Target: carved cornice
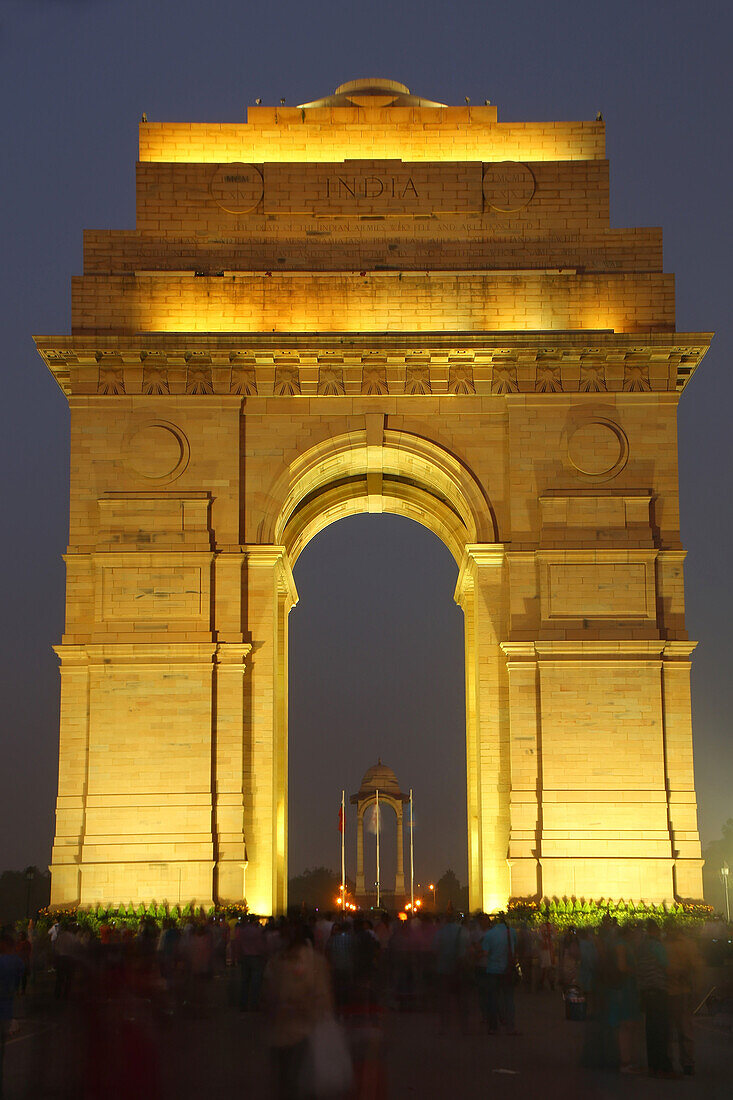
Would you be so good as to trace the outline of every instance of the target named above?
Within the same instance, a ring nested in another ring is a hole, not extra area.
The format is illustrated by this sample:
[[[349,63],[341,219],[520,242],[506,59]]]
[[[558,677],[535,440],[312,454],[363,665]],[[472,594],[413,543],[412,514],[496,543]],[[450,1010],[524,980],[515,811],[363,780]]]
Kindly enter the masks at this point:
[[[272,571],[277,583],[277,594],[285,599],[289,608],[295,606],[298,601],[298,595],[287,550],[285,546],[262,544],[251,544],[243,547],[250,568],[264,568]]]
[[[129,664],[157,669],[161,665],[174,665],[178,667],[209,668],[214,664],[236,664],[244,667],[252,648],[250,643],[158,643],[141,642],[137,643],[113,643],[63,644],[52,647],[61,661],[62,671],[92,667]]]
[[[388,336],[315,337],[311,334],[235,336],[176,334],[122,337],[36,337],[39,352],[66,395],[120,396],[207,395],[234,396],[328,396],[541,394],[545,399],[567,394],[681,392],[708,349],[711,338],[709,333],[632,335],[597,333],[498,334],[481,338],[470,334],[425,335],[418,333],[399,333]]]
[[[620,662],[636,663],[654,661],[689,663],[689,659],[697,644],[689,641],[672,642],[661,639],[616,639],[580,641],[581,640],[562,640],[553,641],[506,641],[499,643],[510,668],[516,668],[537,662],[547,663],[560,662],[566,664],[595,662],[616,664]]]

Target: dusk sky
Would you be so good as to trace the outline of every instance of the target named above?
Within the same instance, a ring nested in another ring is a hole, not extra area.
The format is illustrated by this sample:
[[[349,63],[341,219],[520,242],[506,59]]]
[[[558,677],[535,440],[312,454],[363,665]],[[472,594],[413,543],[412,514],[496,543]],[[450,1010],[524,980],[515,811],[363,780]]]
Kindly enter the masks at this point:
[[[612,3],[468,0],[310,4],[185,0],[4,0],[0,7],[3,259],[0,272],[3,348],[0,455],[4,533],[0,546],[2,588],[0,714],[0,869],[49,864],[56,780],[59,684],[53,650],[62,633],[68,498],[68,406],[34,349],[31,334],[62,334],[70,331],[70,276],[81,273],[83,228],[133,228],[138,122],[144,110],[151,121],[241,121],[248,103],[300,103],[331,93],[339,83],[362,76],[386,76],[406,83],[414,93],[446,103],[496,102],[500,121],[590,119],[603,110],[611,170],[611,225],[664,227],[666,270],[677,276],[677,329],[717,332],[713,346],[681,399],[679,422],[682,536],[686,549],[687,630],[700,643],[693,663],[693,709],[697,786],[703,842],[715,839],[733,810],[733,675],[731,671],[733,406],[731,278],[731,4],[722,0],[616,0]],[[342,786],[355,793],[364,770],[380,756],[416,794],[416,873],[433,879],[450,866],[466,881],[462,617],[452,598],[457,570],[447,549],[423,528],[392,516],[359,516],[333,525],[312,541],[296,565],[300,602],[291,615],[290,810],[290,874],[314,864],[338,865],[337,811]],[[348,870],[355,871],[352,830]]]

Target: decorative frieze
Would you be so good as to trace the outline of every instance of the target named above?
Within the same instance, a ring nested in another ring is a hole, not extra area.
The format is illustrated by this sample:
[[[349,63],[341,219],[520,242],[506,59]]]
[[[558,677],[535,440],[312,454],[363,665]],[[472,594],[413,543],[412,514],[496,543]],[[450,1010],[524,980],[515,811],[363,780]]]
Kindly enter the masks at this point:
[[[65,393],[101,395],[230,394],[244,396],[467,395],[529,393],[538,394],[680,392],[704,355],[709,343],[707,334],[676,334],[669,338],[653,336],[647,344],[640,344],[632,337],[620,335],[596,336],[593,345],[580,343],[576,336],[533,345],[525,338],[447,343],[445,339],[427,341],[416,333],[399,348],[390,347],[389,354],[366,337],[335,348],[324,337],[299,347],[296,339],[262,336],[258,341],[220,340],[205,355],[192,345],[196,338],[189,336],[183,346],[171,337],[150,348],[143,339],[62,337],[54,346],[38,341],[40,353]]]

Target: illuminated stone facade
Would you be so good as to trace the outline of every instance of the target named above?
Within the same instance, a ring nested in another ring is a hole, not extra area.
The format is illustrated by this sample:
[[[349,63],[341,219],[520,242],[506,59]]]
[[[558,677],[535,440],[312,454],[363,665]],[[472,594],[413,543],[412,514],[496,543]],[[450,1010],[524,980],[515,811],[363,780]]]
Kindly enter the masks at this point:
[[[443,540],[460,566],[456,597],[465,614],[468,829],[471,906],[495,907],[514,894],[655,899],[702,895],[689,714],[690,643],[685,630],[678,500],[676,409],[681,391],[707,349],[711,335],[675,332],[673,275],[664,274],[659,229],[611,229],[603,122],[499,123],[495,107],[447,107],[414,97],[397,83],[366,81],[303,107],[251,107],[246,124],[141,124],[136,230],[86,232],[83,275],[73,280],[72,336],[36,338],[39,351],[70,400],[72,432],[66,633],[59,648],[62,684],[59,790],[53,863],[53,902],[246,899],[256,912],[280,911],[286,903],[287,811],[288,612],[297,598],[290,568],[310,538],[329,523],[355,512],[393,512],[420,521]]]

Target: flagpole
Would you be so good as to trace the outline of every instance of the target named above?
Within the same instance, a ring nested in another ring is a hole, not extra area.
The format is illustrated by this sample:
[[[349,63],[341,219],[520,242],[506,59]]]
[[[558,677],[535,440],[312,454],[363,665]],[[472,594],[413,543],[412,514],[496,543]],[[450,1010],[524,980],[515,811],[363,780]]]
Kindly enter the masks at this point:
[[[380,791],[376,792],[376,908],[380,909]]]
[[[341,811],[341,888],[342,910],[345,909],[345,819],[345,790],[342,790]]]
[[[411,913],[414,913],[414,857],[413,834],[413,791],[411,787],[410,792],[410,884],[411,906]]]

